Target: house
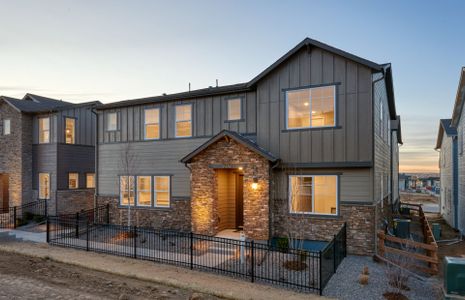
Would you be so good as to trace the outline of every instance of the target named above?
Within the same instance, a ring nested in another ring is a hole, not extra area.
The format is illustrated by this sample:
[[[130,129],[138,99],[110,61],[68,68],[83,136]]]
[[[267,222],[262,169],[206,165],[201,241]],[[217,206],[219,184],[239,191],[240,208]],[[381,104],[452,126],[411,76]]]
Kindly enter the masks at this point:
[[[438,135],[435,149],[440,150],[439,155],[440,183],[440,212],[446,222],[454,228],[457,228],[458,216],[457,211],[458,207],[458,171],[457,138],[457,132],[456,128],[451,127],[451,119],[441,119],[440,121]]]
[[[267,240],[273,237],[296,236],[311,240],[330,240],[344,222],[348,224],[348,248],[350,253],[371,254],[375,252],[375,235],[399,200],[398,183],[398,144],[401,143],[400,118],[396,113],[391,65],[375,63],[317,41],[307,38],[249,82],[138,99],[121,101],[98,106],[97,183],[97,205],[110,204],[112,222],[187,231],[214,236],[225,229],[242,229],[248,239]]]
[[[465,236],[465,166],[464,147],[465,125],[465,112],[463,108],[465,100],[465,67],[462,67],[453,111],[451,122],[451,127],[455,128],[457,132],[457,163],[458,165],[457,170],[458,185],[457,193],[458,191],[457,206],[457,229]]]
[[[96,115],[91,111],[99,102],[92,102],[77,104],[30,94],[26,94],[22,99],[0,96],[0,103],[0,165],[0,208],[6,209],[10,207],[25,204],[40,199],[47,199],[48,213],[53,214],[78,211],[87,208],[92,208],[95,188],[95,135]]]

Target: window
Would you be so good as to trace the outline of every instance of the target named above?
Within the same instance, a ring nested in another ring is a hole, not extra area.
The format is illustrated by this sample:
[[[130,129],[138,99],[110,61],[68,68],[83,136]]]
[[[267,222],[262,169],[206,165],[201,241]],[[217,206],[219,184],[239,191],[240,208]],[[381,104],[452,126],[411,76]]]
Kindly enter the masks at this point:
[[[293,129],[319,127],[328,127],[335,126],[335,86],[326,86],[324,87],[319,87],[295,90],[286,92],[286,102],[287,120],[286,119],[287,129]]]
[[[10,135],[11,133],[11,121],[8,119],[7,119],[3,121],[3,134],[6,135]]]
[[[137,205],[140,206],[151,206],[151,197],[152,199],[151,190],[151,176],[138,176],[137,179]]]
[[[39,198],[42,199],[50,199],[50,175],[47,173],[39,173]]]
[[[305,175],[301,176],[295,175],[291,175],[289,178],[289,194],[290,212],[293,213],[309,214],[328,215],[337,215],[337,176],[331,175],[323,175],[317,176]]]
[[[75,119],[73,118],[65,118],[65,143],[68,144],[75,144]]]
[[[87,173],[86,176],[86,188],[95,188],[95,174],[93,173]]]
[[[186,105],[177,105],[175,109],[175,120],[176,124],[175,129],[175,136],[178,137],[188,137],[192,136],[192,106],[193,105],[190,104]]]
[[[243,101],[239,98],[235,98],[237,99],[228,99],[227,102],[227,120],[239,120],[242,118],[241,113],[241,101]]]
[[[69,173],[68,178],[69,185],[68,183],[69,190],[70,189],[78,189],[79,187],[79,174],[77,173]]]
[[[112,112],[114,113],[108,113],[107,116],[107,131],[116,131],[118,128],[118,116],[116,112]]]
[[[39,143],[41,144],[50,142],[50,118],[46,117],[47,118],[39,118]]]
[[[154,206],[159,207],[169,207],[170,205],[170,177],[168,176],[155,176],[154,179]]]
[[[135,194],[133,193],[135,192],[134,187],[134,176],[120,176],[120,204],[123,205],[134,205],[134,198]]]
[[[146,140],[153,139],[159,139],[160,137],[160,129],[159,125],[160,121],[160,109],[156,108],[157,109],[146,109],[145,112],[145,138]]]

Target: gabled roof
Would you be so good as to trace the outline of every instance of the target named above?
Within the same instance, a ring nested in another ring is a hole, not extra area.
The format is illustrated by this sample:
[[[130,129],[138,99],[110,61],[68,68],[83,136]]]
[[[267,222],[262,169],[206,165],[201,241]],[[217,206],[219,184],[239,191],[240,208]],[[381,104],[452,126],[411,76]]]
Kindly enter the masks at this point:
[[[451,124],[452,124],[452,126],[456,127],[460,119],[462,112],[465,100],[465,67],[462,67],[457,91],[456,96],[453,112]]]
[[[274,63],[258,75],[248,82],[244,83],[218,87],[214,87],[173,94],[129,100],[121,101],[102,105],[96,108],[99,109],[108,109],[136,105],[140,105],[152,103],[198,97],[217,95],[253,90],[258,82],[264,77],[277,68],[297,52],[304,48],[308,48],[317,47],[348,59],[368,67],[374,71],[381,72],[391,72],[390,64],[382,65],[373,62],[328,45],[306,37],[305,39],[280,58]],[[388,83],[388,93],[391,91],[393,102],[393,92],[392,81],[390,86]],[[392,104],[394,108],[390,110],[395,118],[396,116],[394,102]],[[392,79],[392,74],[389,74],[389,79]]]
[[[274,155],[262,148],[252,140],[236,132],[231,131],[227,130],[223,130],[217,134],[193,151],[180,160],[181,162],[185,163],[189,163],[193,158],[206,149],[211,145],[227,136],[232,139],[251,150],[267,159],[272,162],[276,162],[278,159]]]
[[[0,96],[1,99],[20,112],[28,113],[52,112],[61,110],[72,107],[102,104],[98,101],[95,101],[83,103],[75,104],[68,102],[45,97],[32,94],[26,94],[22,99],[18,99],[4,96]]]
[[[442,143],[444,132],[449,137],[457,136],[457,132],[456,128],[451,126],[451,119],[441,119],[440,121],[438,135],[435,150],[440,149],[442,145]]]

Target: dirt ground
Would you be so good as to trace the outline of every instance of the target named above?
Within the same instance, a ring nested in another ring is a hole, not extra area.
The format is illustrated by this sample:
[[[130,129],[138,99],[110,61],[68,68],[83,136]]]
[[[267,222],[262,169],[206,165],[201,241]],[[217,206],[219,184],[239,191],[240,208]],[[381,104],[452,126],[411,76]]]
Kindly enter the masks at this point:
[[[420,204],[438,204],[439,202],[439,198],[437,197],[425,194],[415,193],[404,193],[404,192],[400,194],[400,198],[401,202],[411,203]]]
[[[182,289],[107,273],[95,271],[76,266],[56,262],[52,260],[32,257],[0,251],[0,299],[127,299],[221,299],[210,295],[193,292],[187,289]]]

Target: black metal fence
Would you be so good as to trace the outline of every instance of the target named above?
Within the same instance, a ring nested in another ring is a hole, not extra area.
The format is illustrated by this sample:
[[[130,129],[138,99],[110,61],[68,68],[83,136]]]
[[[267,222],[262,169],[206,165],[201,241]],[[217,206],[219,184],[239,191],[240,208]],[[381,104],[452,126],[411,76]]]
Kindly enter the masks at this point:
[[[268,244],[251,241],[244,241],[214,237],[197,234],[190,232],[184,232],[108,224],[109,219],[106,214],[107,209],[103,206],[100,213],[88,214],[89,218],[73,216],[67,216],[47,217],[47,242],[54,245],[151,261],[167,263],[198,270],[203,270],[223,274],[256,282],[266,283],[306,291],[321,293],[326,284],[346,254],[346,232],[345,225],[323,251],[307,251],[296,249],[279,249]]]
[[[38,200],[36,201],[17,206],[10,207],[6,209],[0,209],[0,228],[15,228],[26,224],[31,221],[41,222],[46,220],[47,212],[47,200]]]

